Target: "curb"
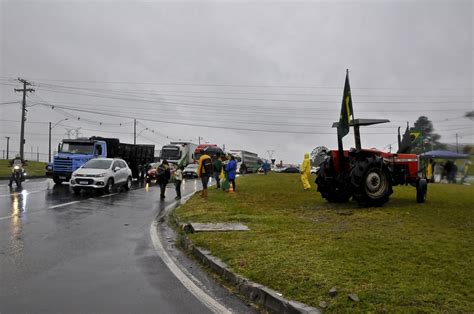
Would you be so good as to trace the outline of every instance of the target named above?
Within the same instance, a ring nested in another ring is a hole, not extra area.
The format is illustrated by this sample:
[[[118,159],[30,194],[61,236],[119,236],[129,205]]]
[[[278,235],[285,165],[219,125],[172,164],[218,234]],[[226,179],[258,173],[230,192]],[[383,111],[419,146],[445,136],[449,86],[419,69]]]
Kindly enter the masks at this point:
[[[318,309],[299,302],[285,299],[278,292],[260,284],[252,282],[246,278],[232,272],[227,265],[218,258],[212,255],[211,252],[202,248],[195,246],[188,237],[185,235],[180,238],[180,243],[185,250],[190,253],[202,264],[208,267],[212,272],[216,274],[236,288],[239,294],[250,302],[263,306],[269,312],[274,313],[297,314],[295,313],[312,314],[322,313]],[[176,225],[180,227],[186,225],[181,223],[178,218],[173,215]]]

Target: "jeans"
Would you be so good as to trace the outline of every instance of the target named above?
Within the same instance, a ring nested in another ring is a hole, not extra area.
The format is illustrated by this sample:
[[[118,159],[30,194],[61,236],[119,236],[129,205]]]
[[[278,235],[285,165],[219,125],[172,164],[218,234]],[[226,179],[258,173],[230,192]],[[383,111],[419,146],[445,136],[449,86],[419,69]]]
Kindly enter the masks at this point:
[[[181,185],[182,181],[181,180],[177,180],[176,182],[175,180],[175,188],[177,197],[181,198]]]

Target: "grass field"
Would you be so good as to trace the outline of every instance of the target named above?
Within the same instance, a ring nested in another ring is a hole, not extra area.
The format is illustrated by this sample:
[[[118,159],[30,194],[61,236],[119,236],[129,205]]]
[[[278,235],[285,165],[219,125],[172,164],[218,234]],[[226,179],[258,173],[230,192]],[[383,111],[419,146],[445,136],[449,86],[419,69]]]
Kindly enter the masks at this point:
[[[44,176],[46,171],[45,169],[46,165],[44,162],[28,161],[26,166],[25,169],[29,177],[30,176]],[[6,177],[10,176],[11,170],[11,168],[8,160],[0,160],[0,177]]]
[[[267,176],[259,175],[240,177],[237,181],[238,193],[225,193],[211,188],[208,201],[201,200],[197,195],[174,213],[184,222],[240,222],[250,226],[251,232],[215,232],[190,234],[191,239],[199,246],[208,249],[226,263],[236,272],[254,281],[268,286],[281,293],[285,297],[317,307],[321,300],[328,303],[327,312],[370,311],[409,312],[472,312],[474,308],[474,186],[450,185],[429,185],[428,198],[426,204],[416,204],[414,187],[396,187],[389,203],[380,208],[360,208],[353,202],[345,204],[330,204],[321,199],[314,186],[312,191],[303,191],[298,175],[273,173]],[[347,300],[348,293],[356,293],[361,300],[357,303]],[[328,292],[334,285],[340,293],[334,298],[329,297]]]

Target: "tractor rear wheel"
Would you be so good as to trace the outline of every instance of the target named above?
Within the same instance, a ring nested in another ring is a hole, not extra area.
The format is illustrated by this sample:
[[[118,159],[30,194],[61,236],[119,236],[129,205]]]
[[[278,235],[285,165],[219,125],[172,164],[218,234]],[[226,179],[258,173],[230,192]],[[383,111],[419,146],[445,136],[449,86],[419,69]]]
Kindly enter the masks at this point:
[[[356,162],[351,172],[350,181],[353,197],[361,206],[380,206],[387,202],[390,196],[393,192],[391,182],[390,175],[388,170],[382,159],[379,158],[369,157]]]
[[[324,198],[329,202],[340,203],[348,202],[350,198],[350,194],[346,192],[343,184],[338,183],[336,179],[337,175],[335,171],[331,168],[330,163],[330,159],[329,159],[320,164],[320,168],[317,174],[317,177],[315,181],[318,187],[317,189],[320,194]]]
[[[416,196],[418,204],[419,203],[423,203],[426,201],[427,191],[427,180],[425,179],[420,179],[417,183],[416,189],[417,191],[417,196]]]

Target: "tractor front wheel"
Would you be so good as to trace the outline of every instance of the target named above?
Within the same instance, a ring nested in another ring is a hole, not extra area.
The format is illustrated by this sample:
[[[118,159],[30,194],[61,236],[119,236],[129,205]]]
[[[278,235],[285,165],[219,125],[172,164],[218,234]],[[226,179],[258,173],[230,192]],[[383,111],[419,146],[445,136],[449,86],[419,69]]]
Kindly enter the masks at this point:
[[[350,179],[351,187],[353,194],[353,198],[362,206],[380,206],[387,202],[390,196],[393,192],[389,172],[382,159],[370,157],[356,162],[351,172]]]

